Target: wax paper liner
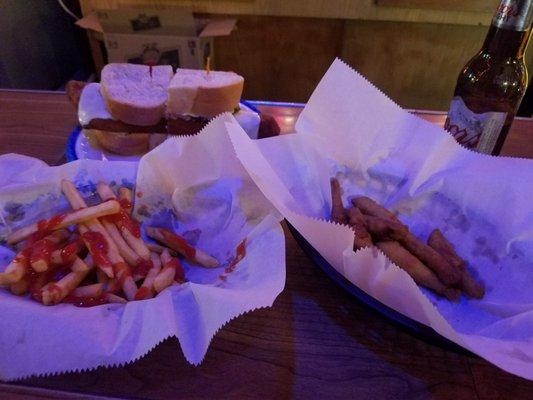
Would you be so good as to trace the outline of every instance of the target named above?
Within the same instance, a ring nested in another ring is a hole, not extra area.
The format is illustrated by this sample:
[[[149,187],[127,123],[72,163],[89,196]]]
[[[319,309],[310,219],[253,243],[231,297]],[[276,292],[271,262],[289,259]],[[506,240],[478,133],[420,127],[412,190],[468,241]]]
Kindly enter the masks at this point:
[[[166,338],[174,337],[178,339],[185,357],[193,365],[201,362],[215,333],[227,322],[243,313],[257,308],[270,306],[285,285],[285,249],[279,214],[264,197],[237,160],[224,126],[224,121],[234,121],[230,114],[216,118],[199,135],[169,140],[145,156],[140,163],[81,160],[58,167],[50,167],[38,160],[16,155],[0,156],[0,237],[4,237],[10,230],[69,208],[60,193],[59,184],[62,178],[71,179],[90,200],[98,181],[105,181],[114,186],[136,184],[135,213],[144,223],[175,229],[198,247],[217,257],[224,264],[219,268],[208,270],[183,262],[188,283],[168,288],[153,299],[125,304],[111,304],[82,309],[68,304],[47,307],[25,297],[14,296],[5,289],[0,289],[0,379],[6,380],[71,371],[89,370],[101,366],[118,366],[137,360]],[[246,237],[246,256],[230,271],[237,245]],[[0,265],[5,266],[13,254],[7,247],[0,247]]]
[[[336,60],[320,82],[296,123],[296,133],[255,142],[248,139],[235,123],[226,124],[239,158],[262,192],[321,255],[346,278],[382,303],[432,328],[445,337],[481,356],[503,369],[529,379],[533,378],[533,277],[533,207],[531,203],[531,183],[533,179],[533,160],[488,156],[464,149],[443,129],[416,117],[401,108],[340,60]],[[351,196],[368,195],[395,212],[420,239],[425,240],[433,228],[440,228],[467,262],[469,270],[486,285],[486,296],[481,300],[462,299],[457,303],[452,303],[418,287],[410,277],[374,247],[353,252],[353,232],[347,227],[328,222],[331,206],[329,180],[331,176],[337,176],[343,189],[343,200],[347,206]]]

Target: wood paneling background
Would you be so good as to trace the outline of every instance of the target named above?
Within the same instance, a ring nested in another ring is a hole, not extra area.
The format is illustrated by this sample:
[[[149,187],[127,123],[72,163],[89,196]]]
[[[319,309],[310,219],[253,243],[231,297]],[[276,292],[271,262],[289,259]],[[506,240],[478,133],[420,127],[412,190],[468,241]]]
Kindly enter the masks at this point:
[[[423,9],[444,10],[467,11],[484,12],[491,13],[495,11],[498,5],[500,0],[467,0],[469,1],[461,0],[375,0],[378,6],[402,7],[418,9],[417,8]]]
[[[488,28],[482,27],[419,23],[360,21],[348,21],[345,28],[342,58],[390,97],[404,107],[433,110],[447,110],[459,72],[464,65],[479,49]]]
[[[195,12],[202,13],[225,14],[277,16],[310,17],[373,20],[444,23],[472,25],[482,24],[489,25],[493,10],[486,12],[486,5],[479,6],[483,0],[469,0],[464,2],[469,4],[462,7],[440,9],[417,8],[417,3],[428,2],[434,4],[438,1],[445,6],[448,0],[414,0],[414,6],[408,7],[392,7],[384,6],[374,0],[80,0],[80,4],[84,14],[93,9],[109,9],[123,7],[159,7],[176,5],[189,7]],[[493,4],[496,0],[486,0],[487,3]],[[451,0],[455,3],[459,0]]]
[[[283,101],[305,102],[320,79],[336,56],[341,55],[344,30],[343,20],[304,18],[278,17],[239,16],[238,28],[231,36],[215,38],[215,61],[217,69],[236,71],[245,77],[245,88],[243,96],[249,99],[263,99]]]
[[[335,57],[340,57],[357,70],[403,107],[434,110],[447,110],[460,69],[481,46],[488,29],[471,18],[467,25],[460,16],[469,14],[464,12],[441,12],[430,10],[435,20],[439,14],[442,18],[438,24],[423,17],[422,11],[387,7],[378,8],[373,4],[374,15],[367,1],[353,0],[353,9],[343,18],[325,18],[328,13],[324,10],[324,18],[264,15],[223,14],[238,18],[237,30],[227,37],[220,37],[215,40],[215,68],[236,71],[245,77],[244,98],[298,102],[305,102]],[[195,1],[194,10],[207,9],[214,13],[225,3],[227,10],[257,8],[261,0],[221,1]],[[146,4],[161,4],[161,1],[109,0],[83,0],[85,13],[93,7],[108,8]],[[405,13],[392,15],[406,20],[381,20],[382,16],[378,16],[382,9],[401,10]],[[332,7],[342,0],[314,1],[313,13],[317,12],[328,3]],[[349,18],[358,10],[365,10],[364,19]],[[272,1],[262,14],[272,13],[277,1]],[[533,68],[533,50],[527,55],[529,68]],[[450,15],[455,15],[458,23],[439,23],[448,20]],[[196,13],[200,16],[222,16],[217,14]],[[185,3],[181,1],[170,1],[164,4]],[[490,21],[490,14],[485,15],[484,20]],[[286,3],[303,3],[298,0]],[[485,14],[477,12],[479,18]]]

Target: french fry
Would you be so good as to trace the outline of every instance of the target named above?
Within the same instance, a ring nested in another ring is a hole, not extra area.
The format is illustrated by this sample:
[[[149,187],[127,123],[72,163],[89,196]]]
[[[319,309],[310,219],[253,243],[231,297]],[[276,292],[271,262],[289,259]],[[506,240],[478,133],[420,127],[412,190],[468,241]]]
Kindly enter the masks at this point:
[[[207,268],[215,268],[219,266],[219,262],[215,258],[200,250],[188,244],[184,238],[164,228],[146,227],[145,230],[146,234],[153,239],[160,242],[181,254],[188,260]]]
[[[113,278],[112,279],[108,279],[106,283],[105,291],[110,293],[114,293],[118,292],[121,288],[121,286],[117,279]]]
[[[158,254],[151,253],[152,268],[148,272],[148,273],[141,286],[138,290],[135,296],[135,300],[142,300],[154,297],[154,289],[153,287],[155,278],[159,273],[161,269],[161,260]]]
[[[435,273],[431,270],[399,243],[396,241],[385,241],[379,242],[376,245],[387,257],[399,267],[406,271],[418,285],[423,286],[432,290],[435,292],[444,296],[448,299],[454,301],[458,300],[461,292],[456,289],[445,286],[438,278]]]
[[[352,199],[352,204],[360,209],[362,213],[369,215],[396,222],[401,224],[401,221],[397,218],[395,214],[391,212],[370,198],[365,196],[361,196]]]
[[[112,200],[94,206],[80,209],[64,214],[59,214],[52,217],[24,227],[14,232],[8,236],[7,241],[10,244],[14,244],[29,237],[37,232],[50,231],[57,230],[68,226],[77,224],[96,218],[117,213],[120,209],[120,205],[116,200]]]
[[[80,232],[89,250],[93,256],[98,255],[95,259],[95,264],[104,271],[109,278],[116,277],[118,282],[121,286],[128,300],[133,300],[137,287],[132,277],[130,268],[119,253],[117,246],[100,222],[96,219],[92,219],[79,226]],[[62,190],[72,207],[75,209],[86,206],[85,202],[73,184],[66,180],[62,180]],[[98,242],[98,249],[90,244],[96,238]]]
[[[183,269],[177,258],[172,258],[168,252],[164,251],[161,255],[161,260],[162,266],[161,270],[154,279],[153,286],[156,292],[160,292],[169,286],[173,284],[175,278],[178,273],[183,274]]]
[[[10,285],[17,282],[24,277],[26,272],[30,266],[30,260],[31,248],[27,247],[19,252],[10,263],[6,268],[4,272],[0,273],[0,286],[5,286]]]
[[[428,267],[435,272],[441,281],[446,285],[452,285],[461,281],[462,277],[461,271],[454,268],[437,252],[432,248],[421,241],[409,231],[408,233],[400,238],[400,243],[408,250],[419,259]]]
[[[148,242],[146,244],[150,251],[154,253],[160,254],[165,250],[167,250],[171,256],[176,257],[179,255],[176,251],[167,247],[161,245],[157,243],[153,243]]]
[[[136,222],[133,221],[125,210],[121,210],[119,218],[114,219],[115,224],[119,229],[126,242],[135,252],[138,256],[145,260],[150,260],[150,251],[140,236],[140,230]],[[102,200],[107,201],[115,199],[117,198],[111,189],[107,184],[100,182],[97,186],[97,191]],[[133,225],[135,228],[135,232],[132,232]]]
[[[80,230],[81,237],[89,252],[94,258],[96,266],[106,274],[110,278],[114,277],[113,263],[109,255],[110,253],[109,249],[113,246],[115,246],[114,243],[105,230],[105,228],[97,221],[96,220],[88,222],[88,226],[83,225],[79,225],[78,229]]]
[[[133,202],[133,197],[131,189],[129,189],[125,187],[120,187],[118,191],[119,202],[126,213],[131,216],[133,208],[132,204]]]
[[[119,253],[125,260],[129,265],[135,265],[138,261],[139,256],[135,252],[126,242],[120,233],[117,227],[112,223],[103,219],[101,222],[105,229],[116,245]]]
[[[87,263],[79,258],[75,260],[72,267],[72,271],[56,282],[51,282],[45,285],[41,290],[42,301],[44,305],[58,304],[82,282],[89,273],[93,266],[92,260],[88,256],[86,259]]]
[[[354,248],[358,249],[372,246],[373,242],[369,232],[368,231],[365,226],[365,222],[364,217],[360,210],[356,207],[352,207],[347,210],[348,222],[354,231],[355,235]]]
[[[330,178],[331,195],[332,203],[331,215],[334,222],[341,224],[345,224],[348,219],[343,204],[341,194],[341,188],[339,183],[336,178]]]
[[[44,273],[39,273],[32,277],[29,287],[29,291],[32,297],[36,300],[40,302],[42,302],[42,292],[41,290],[47,282],[48,280],[48,273],[46,272],[42,272]]]
[[[110,248],[118,252],[114,243],[105,229],[97,219],[91,219],[78,226],[82,239],[93,257],[95,264],[111,278],[114,276],[112,262],[109,257]],[[66,179],[61,182],[62,191],[65,196],[74,210],[83,209],[87,205],[73,184]]]
[[[439,229],[435,229],[431,233],[428,239],[428,245],[443,256],[452,266],[460,271],[462,275],[460,285],[459,285],[465,294],[469,297],[479,299],[483,298],[485,291],[484,285],[476,281],[470,274],[466,268],[465,261],[458,256],[452,244],[447,240]]]
[[[29,288],[30,284],[29,280],[25,277],[23,277],[23,278],[16,282],[11,284],[9,288],[10,288],[11,293],[15,294],[16,295],[22,295],[27,293]]]
[[[35,242],[31,247],[30,263],[32,268],[37,272],[43,272],[48,270],[51,259],[52,252],[56,249],[59,244],[68,239],[70,232],[65,229],[60,229]]]
[[[137,292],[137,287],[132,277],[131,270],[129,266],[124,262],[115,262],[114,265],[114,270],[116,278],[128,300],[134,300],[135,293]]]
[[[83,251],[86,247],[81,237],[77,236],[63,247],[64,248],[54,250],[51,255],[50,261],[53,266],[64,265],[68,265],[72,263],[81,251]]]
[[[119,296],[112,293],[106,293],[105,295],[106,299],[109,303],[113,303],[126,304],[127,302],[127,300],[122,297]]]
[[[96,284],[92,284],[84,286],[79,286],[73,290],[70,294],[73,296],[78,297],[97,297],[101,295],[102,295],[104,287],[104,283],[94,283]]]
[[[96,269],[96,274],[97,282],[107,284],[107,283],[109,279],[105,273],[101,270],[100,269]]]

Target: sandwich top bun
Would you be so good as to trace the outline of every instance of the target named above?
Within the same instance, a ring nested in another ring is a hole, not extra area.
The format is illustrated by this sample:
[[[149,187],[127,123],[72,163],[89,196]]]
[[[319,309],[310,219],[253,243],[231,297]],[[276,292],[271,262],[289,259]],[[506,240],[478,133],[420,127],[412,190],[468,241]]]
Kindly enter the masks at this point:
[[[238,105],[242,94],[244,82],[244,78],[234,72],[216,71],[207,72],[203,70],[177,69],[177,70],[168,87],[167,116],[171,117],[187,116],[211,118],[223,112],[233,112]]]
[[[112,117],[128,124],[144,126],[157,124],[164,115],[167,98],[167,89],[173,75],[173,71],[171,65],[153,66],[151,75],[149,66],[142,65],[114,63],[106,65],[103,69],[101,75],[101,92],[108,110]]]

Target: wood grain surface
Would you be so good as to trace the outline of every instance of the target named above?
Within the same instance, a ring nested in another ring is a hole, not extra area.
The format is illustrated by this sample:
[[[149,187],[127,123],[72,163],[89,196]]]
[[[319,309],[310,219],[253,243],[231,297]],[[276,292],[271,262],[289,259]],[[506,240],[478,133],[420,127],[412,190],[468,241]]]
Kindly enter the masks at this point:
[[[533,383],[506,373],[477,357],[443,348],[421,340],[365,307],[338,287],[319,269],[313,265],[286,229],[287,273],[286,288],[271,308],[253,311],[230,322],[215,337],[203,363],[198,368],[187,364],[175,339],[168,339],[140,360],[124,367],[100,368],[94,371],[28,379],[16,383],[0,384],[0,399],[50,398],[54,399],[123,398],[175,399],[182,398],[267,398],[446,399],[452,400],[475,399],[529,399],[533,393]],[[17,93],[0,91],[0,153],[11,151],[36,156],[52,164],[61,159],[66,138],[75,123],[74,111],[67,102],[64,94],[48,93]],[[506,153],[533,157],[533,120],[517,120],[504,149]],[[290,132],[299,108],[263,107],[261,111],[275,115],[285,133]],[[443,123],[443,114],[427,114],[423,117],[437,123]],[[33,110],[25,115],[26,108]]]

